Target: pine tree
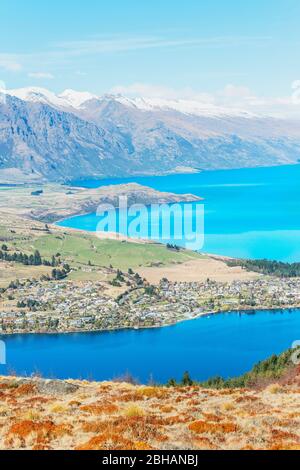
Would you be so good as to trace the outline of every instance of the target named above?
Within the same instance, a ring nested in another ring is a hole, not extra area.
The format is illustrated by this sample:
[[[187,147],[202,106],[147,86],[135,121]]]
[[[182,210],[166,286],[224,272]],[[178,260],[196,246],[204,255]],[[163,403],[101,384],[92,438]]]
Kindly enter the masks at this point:
[[[193,382],[189,374],[189,372],[185,372],[182,379],[182,385],[185,386],[192,386],[193,384]]]
[[[173,378],[172,378],[168,381],[167,386],[170,387],[176,387],[177,385],[177,383],[175,379]]]
[[[42,259],[40,254],[38,250],[36,250],[34,254],[34,265],[36,266],[40,266],[42,263]]]

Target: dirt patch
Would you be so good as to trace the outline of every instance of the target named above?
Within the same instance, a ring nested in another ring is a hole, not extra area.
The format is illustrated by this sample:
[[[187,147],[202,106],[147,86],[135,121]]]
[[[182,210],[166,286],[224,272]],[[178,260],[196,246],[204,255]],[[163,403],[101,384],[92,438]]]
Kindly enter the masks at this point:
[[[193,260],[180,264],[174,265],[167,267],[154,267],[140,268],[138,271],[141,276],[146,279],[152,284],[157,285],[162,278],[166,278],[171,282],[205,282],[208,278],[217,282],[222,282],[226,283],[238,280],[249,280],[258,278],[260,275],[256,273],[248,272],[240,267],[229,267],[224,261],[208,257],[201,259]]]

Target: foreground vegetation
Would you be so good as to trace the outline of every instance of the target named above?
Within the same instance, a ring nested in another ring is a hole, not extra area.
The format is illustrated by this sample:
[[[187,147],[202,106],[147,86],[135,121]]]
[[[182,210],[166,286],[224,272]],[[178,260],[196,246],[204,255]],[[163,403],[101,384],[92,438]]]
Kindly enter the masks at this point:
[[[279,355],[275,355],[255,365],[251,371],[237,378],[226,379],[219,377],[213,378],[202,384],[202,386],[212,388],[226,388],[249,387],[254,386],[279,379],[285,374],[288,368],[292,367],[291,360],[291,355],[295,351],[289,350]]]
[[[297,351],[290,349],[279,355],[273,355],[269,358],[254,365],[253,369],[239,377],[235,377],[227,379],[220,377],[214,377],[206,381],[200,383],[193,380],[188,372],[184,373],[182,380],[179,384],[173,378],[168,382],[168,386],[175,387],[180,385],[187,386],[199,385],[205,388],[218,389],[230,389],[247,387],[258,387],[282,378],[289,370],[293,370],[294,366],[291,360],[292,355]],[[299,354],[300,352],[300,348],[298,348]]]
[[[80,450],[204,450],[208,449],[219,450],[235,449],[240,450],[300,450],[300,384],[299,369],[293,368],[285,371],[278,380],[272,380],[266,385],[258,387],[217,389],[191,384],[188,375],[184,375],[184,383],[173,387],[152,386],[140,386],[119,380],[101,383],[70,380],[66,381],[44,380],[38,377],[22,379],[16,377],[0,378],[0,449],[16,449],[51,450],[55,449]],[[265,363],[265,369],[281,369],[289,353]]]

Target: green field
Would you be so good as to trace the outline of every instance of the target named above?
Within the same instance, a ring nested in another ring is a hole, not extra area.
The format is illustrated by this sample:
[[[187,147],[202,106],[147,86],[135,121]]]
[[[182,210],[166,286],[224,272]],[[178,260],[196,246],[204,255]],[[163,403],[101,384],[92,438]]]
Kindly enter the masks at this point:
[[[125,272],[130,268],[137,271],[138,268],[155,266],[160,267],[183,263],[194,259],[203,258],[203,255],[184,250],[179,251],[171,250],[163,245],[152,243],[135,243],[124,241],[98,239],[95,235],[86,232],[74,231],[52,227],[48,230],[45,224],[9,214],[0,214],[0,250],[3,243],[7,245],[10,252],[21,252],[30,255],[38,249],[43,259],[51,260],[52,256],[58,255],[62,262],[71,265],[72,271],[68,277],[73,280],[108,281],[112,280],[116,274],[104,268],[120,269]],[[15,265],[8,270],[3,270],[2,283],[14,278],[19,279],[38,277],[38,271],[34,273],[30,266],[19,266]]]
[[[100,240],[95,236],[87,234],[72,234],[55,232],[50,234],[38,237],[33,240],[15,241],[14,245],[22,251],[33,253],[36,249],[40,251],[42,257],[51,259],[52,255],[60,254],[63,261],[68,263],[73,267],[85,267],[91,265],[98,268],[103,267],[111,267],[126,270],[130,267],[134,268],[158,265],[169,265],[175,263],[182,263],[189,260],[201,257],[199,254],[183,250],[179,252],[169,250],[163,245],[134,243],[111,240]]]

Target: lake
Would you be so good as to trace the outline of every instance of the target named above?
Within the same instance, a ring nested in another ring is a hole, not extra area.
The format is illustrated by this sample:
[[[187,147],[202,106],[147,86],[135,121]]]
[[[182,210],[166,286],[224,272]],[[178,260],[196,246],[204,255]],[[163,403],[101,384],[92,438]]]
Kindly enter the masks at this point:
[[[4,338],[7,345],[7,367],[0,366],[0,373],[7,373],[11,369],[22,375],[37,371],[48,377],[67,378],[92,378],[97,380],[112,379],[129,372],[144,383],[151,377],[160,382],[165,382],[172,377],[179,379],[187,369],[195,380],[203,380],[216,375],[227,377],[236,376],[249,370],[258,361],[285,350],[300,337],[300,310],[278,311],[270,311],[246,313],[229,313],[204,317],[165,328],[65,335],[20,335]],[[173,175],[162,177],[135,177],[124,179],[89,180],[73,182],[75,186],[96,187],[112,184],[135,182],[163,191],[179,193],[192,193],[205,198],[205,252],[248,258],[266,258],[287,261],[300,261],[300,165],[277,167],[206,172],[189,175]],[[99,220],[94,213],[85,216],[75,217],[59,223],[58,225],[94,231]]]
[[[47,377],[64,378],[77,378],[101,380],[117,378],[128,372],[145,384],[151,378],[164,384],[171,376],[179,380],[187,369],[194,379],[203,380],[216,375],[227,377],[236,376],[250,370],[255,363],[268,357],[274,353],[279,353],[289,348],[295,340],[300,339],[300,310],[284,310],[241,313],[227,313],[202,317],[195,320],[187,321],[166,328],[95,333],[44,335],[19,335],[1,338],[6,341],[7,353],[7,366],[0,366],[0,374],[5,374],[12,370],[20,375],[38,372]]]
[[[205,243],[202,251],[222,255],[245,258],[265,258],[289,262],[300,261],[300,165],[290,165],[277,167],[216,171],[207,171],[195,174],[144,177],[118,178],[99,180],[73,181],[73,185],[93,188],[107,185],[134,182],[151,187],[157,190],[178,193],[190,193],[203,197],[205,206]],[[58,225],[91,231],[96,230],[99,219],[94,213],[85,216],[74,217],[59,223]],[[184,246],[185,240],[175,242]],[[191,216],[193,219],[195,211],[191,210]]]

